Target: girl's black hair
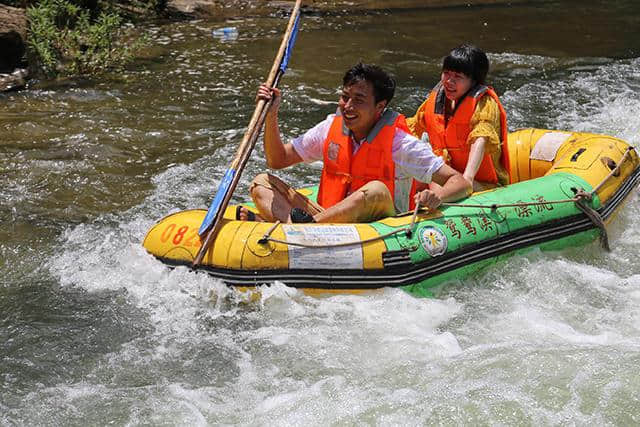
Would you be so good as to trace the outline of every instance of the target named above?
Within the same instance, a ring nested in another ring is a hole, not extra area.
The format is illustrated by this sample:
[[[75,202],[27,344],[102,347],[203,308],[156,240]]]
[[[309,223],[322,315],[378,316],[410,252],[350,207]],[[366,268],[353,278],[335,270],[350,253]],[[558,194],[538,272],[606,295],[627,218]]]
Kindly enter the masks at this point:
[[[443,62],[442,70],[453,71],[462,73],[474,80],[476,84],[485,84],[486,77],[489,69],[489,61],[484,51],[472,45],[464,44],[452,50],[444,59]]]
[[[382,100],[386,100],[388,105],[394,95],[396,84],[395,80],[381,68],[375,65],[365,64],[360,62],[346,72],[343,79],[343,86],[345,87],[350,86],[362,80],[368,81],[373,85],[375,102],[377,103]]]

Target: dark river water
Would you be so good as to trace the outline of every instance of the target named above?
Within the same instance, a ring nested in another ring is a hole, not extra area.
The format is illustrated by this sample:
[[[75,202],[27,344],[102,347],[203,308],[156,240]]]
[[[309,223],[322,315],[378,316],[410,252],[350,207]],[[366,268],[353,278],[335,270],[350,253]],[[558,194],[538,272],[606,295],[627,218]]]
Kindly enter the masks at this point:
[[[179,22],[150,28],[152,48],[123,74],[108,74],[98,79],[33,85],[30,89],[0,96],[0,425],[331,425],[636,425],[640,423],[640,200],[635,192],[610,227],[613,251],[605,254],[597,244],[553,253],[533,252],[503,262],[470,279],[445,285],[436,299],[418,299],[394,288],[363,296],[309,297],[278,284],[264,289],[258,301],[250,301],[211,278],[180,268],[171,271],[145,253],[140,243],[152,223],[171,211],[207,207],[250,119],[256,87],[266,77],[287,21],[276,16],[219,22]],[[334,111],[343,72],[358,60],[380,64],[396,76],[399,87],[393,103],[397,110],[412,115],[438,78],[441,57],[461,42],[472,42],[488,51],[492,65],[489,80],[501,96],[509,117],[509,128],[535,127],[604,133],[640,144],[640,6],[636,0],[606,1],[533,2],[522,5],[318,14],[304,16],[290,68],[282,82],[281,130],[286,137],[295,137]],[[296,186],[318,181],[318,166],[301,165],[278,174]],[[243,201],[250,178],[266,168],[260,143],[247,167],[235,197]],[[234,25],[239,33],[236,39],[213,38],[212,29]]]

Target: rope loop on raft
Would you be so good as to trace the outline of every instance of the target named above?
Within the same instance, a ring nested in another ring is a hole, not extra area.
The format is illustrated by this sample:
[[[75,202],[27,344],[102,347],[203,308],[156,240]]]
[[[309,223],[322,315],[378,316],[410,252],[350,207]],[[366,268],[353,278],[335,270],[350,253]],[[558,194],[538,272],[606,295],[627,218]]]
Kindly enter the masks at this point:
[[[602,247],[608,252],[610,252],[610,248],[607,231],[601,215],[586,202],[591,202],[592,197],[590,193],[586,193],[581,188],[576,195],[577,200],[576,203],[577,208],[581,210],[600,231],[600,242]],[[579,194],[581,190],[584,194]]]
[[[629,146],[618,164],[611,171],[592,191],[588,192],[581,188],[572,188],[575,194],[573,198],[539,202],[524,202],[501,204],[493,204],[489,205],[456,203],[444,202],[440,206],[489,209],[494,213],[498,208],[511,207],[537,206],[553,204],[574,203],[579,210],[583,212],[600,231],[600,241],[602,246],[606,251],[610,251],[607,231],[603,220],[600,214],[590,205],[593,201],[593,197],[612,176],[619,176],[619,170],[622,165],[627,159],[631,151],[635,151],[634,147]],[[266,244],[269,242],[280,243],[286,245],[307,248],[331,248],[361,245],[384,239],[393,235],[404,232],[407,238],[411,238],[415,227],[418,212],[422,209],[418,204],[413,212],[410,224],[406,227],[400,228],[390,232],[368,239],[342,243],[314,245],[301,243],[289,242],[273,238],[270,236],[281,222],[277,221],[258,241],[259,244]]]

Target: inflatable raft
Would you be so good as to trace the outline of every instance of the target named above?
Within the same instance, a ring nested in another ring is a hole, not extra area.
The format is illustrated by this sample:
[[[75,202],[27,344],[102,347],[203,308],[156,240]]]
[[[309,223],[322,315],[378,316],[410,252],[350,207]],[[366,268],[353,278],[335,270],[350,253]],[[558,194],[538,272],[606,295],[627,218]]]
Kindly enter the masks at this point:
[[[411,293],[428,294],[428,289],[448,280],[463,278],[502,258],[530,248],[557,249],[588,243],[599,237],[607,248],[606,226],[640,181],[640,164],[636,151],[621,139],[602,135],[534,129],[523,129],[509,135],[512,184],[473,195],[457,203],[446,204],[435,212],[411,212],[365,224],[276,224],[235,220],[235,206],[228,207],[217,239],[196,270],[206,272],[232,286],[251,287],[276,281],[308,291],[335,292],[351,292],[387,287],[402,287]],[[147,251],[169,266],[190,266],[201,244],[198,229],[205,215],[206,210],[189,210],[172,214],[162,219],[150,229],[143,244]],[[314,196],[315,188],[299,190],[305,195]]]

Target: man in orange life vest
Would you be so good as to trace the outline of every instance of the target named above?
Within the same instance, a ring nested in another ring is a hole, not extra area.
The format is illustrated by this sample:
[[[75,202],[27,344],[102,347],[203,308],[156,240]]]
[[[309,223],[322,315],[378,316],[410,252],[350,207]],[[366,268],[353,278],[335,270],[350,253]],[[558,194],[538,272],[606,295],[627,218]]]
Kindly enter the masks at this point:
[[[281,169],[302,162],[324,161],[317,204],[295,191],[275,176],[268,174],[258,175],[251,184],[250,192],[259,212],[259,218],[242,206],[237,211],[237,219],[291,222],[329,222],[344,223],[367,222],[409,210],[416,202],[434,210],[444,201],[458,200],[470,194],[471,187],[459,172],[448,166],[423,143],[410,134],[403,116],[386,108],[395,92],[395,81],[379,67],[360,63],[350,69],[344,76],[338,111],[290,143],[283,143],[278,126],[278,113],[281,97],[280,90],[263,85],[258,90],[257,99],[273,100],[265,122],[264,145],[267,164],[270,168]],[[413,179],[423,182],[435,181],[441,186],[436,190],[424,190],[410,196]]]
[[[496,93],[492,88],[485,85],[485,81],[489,68],[489,62],[486,54],[475,46],[461,45],[451,51],[443,61],[441,79],[412,118],[407,119],[407,123],[413,134],[420,139],[426,131],[434,152],[442,157],[455,169],[461,172],[467,181],[473,185],[475,191],[492,188],[498,185],[505,185],[509,183],[509,163],[507,146],[507,132],[506,113]]]

